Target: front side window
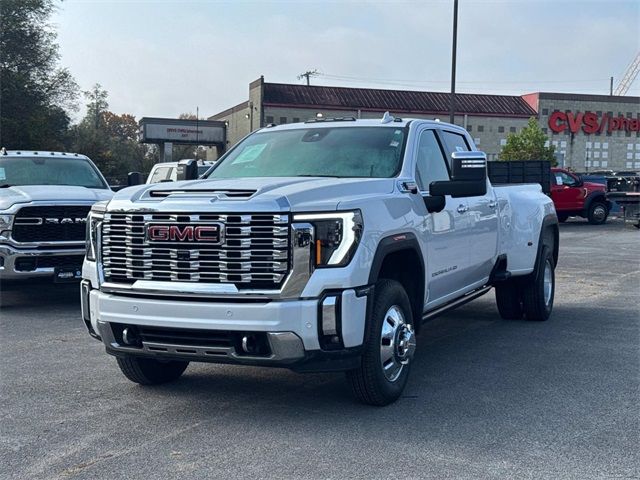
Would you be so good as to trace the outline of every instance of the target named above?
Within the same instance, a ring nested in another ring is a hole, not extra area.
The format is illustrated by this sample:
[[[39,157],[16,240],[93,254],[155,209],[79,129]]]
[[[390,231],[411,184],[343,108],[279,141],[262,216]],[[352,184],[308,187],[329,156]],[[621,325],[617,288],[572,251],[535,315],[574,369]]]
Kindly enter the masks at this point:
[[[431,182],[439,180],[448,180],[450,179],[444,156],[433,130],[426,130],[421,134],[418,146],[417,155],[417,181],[421,191],[428,191]]]
[[[154,170],[152,175],[148,183],[157,183],[168,180],[170,179],[171,169],[168,165],[165,167],[159,167]]]
[[[0,157],[0,185],[20,186],[33,185],[60,185],[79,186],[104,189],[109,188],[94,166],[84,158],[75,158],[47,157],[43,155],[42,157],[30,157],[26,156],[14,157]]]
[[[310,127],[301,129],[262,131],[248,137],[225,156],[207,178],[284,177],[311,176],[359,177],[366,178],[389,178],[397,175],[400,170],[405,140],[405,128],[391,127]]]
[[[443,138],[448,148],[449,153],[470,151],[469,145],[467,144],[466,140],[463,135],[447,131],[442,131]]]
[[[564,172],[557,172],[555,173],[556,183],[558,185],[570,186],[574,186],[577,184],[577,180],[572,176]]]

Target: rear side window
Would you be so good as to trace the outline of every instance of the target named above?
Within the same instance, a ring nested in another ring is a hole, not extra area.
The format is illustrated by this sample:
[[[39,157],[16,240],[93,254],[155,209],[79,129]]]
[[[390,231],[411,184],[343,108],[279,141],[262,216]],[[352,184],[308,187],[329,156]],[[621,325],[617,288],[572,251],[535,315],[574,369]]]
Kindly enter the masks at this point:
[[[466,141],[465,137],[463,135],[447,131],[442,131],[442,134],[447,147],[448,153],[470,151],[470,148]]]
[[[420,136],[417,153],[417,181],[421,191],[428,191],[431,182],[439,180],[450,180],[449,174],[443,153],[437,140],[433,130],[424,130]]]

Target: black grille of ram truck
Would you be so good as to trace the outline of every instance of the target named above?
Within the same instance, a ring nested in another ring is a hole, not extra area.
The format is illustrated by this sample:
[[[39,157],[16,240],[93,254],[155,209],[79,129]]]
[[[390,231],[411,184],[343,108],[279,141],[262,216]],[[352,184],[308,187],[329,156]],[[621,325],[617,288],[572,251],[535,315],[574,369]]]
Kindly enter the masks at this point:
[[[138,280],[172,281],[234,284],[241,289],[275,289],[280,287],[290,269],[290,233],[289,216],[285,214],[248,214],[106,213],[102,224],[102,262],[104,278],[108,281],[130,284]]]
[[[86,218],[91,207],[90,205],[82,206],[33,206],[23,207],[17,212],[11,234],[13,239],[18,242],[54,242],[71,241],[84,242],[86,233]]]

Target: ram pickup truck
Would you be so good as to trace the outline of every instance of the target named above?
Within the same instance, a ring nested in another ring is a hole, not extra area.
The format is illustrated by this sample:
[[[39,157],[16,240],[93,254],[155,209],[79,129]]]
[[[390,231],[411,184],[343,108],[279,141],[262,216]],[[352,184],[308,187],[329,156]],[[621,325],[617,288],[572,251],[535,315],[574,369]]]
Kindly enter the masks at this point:
[[[123,374],[132,381],[145,385],[177,380],[191,361],[284,367],[299,371],[345,371],[356,397],[366,404],[385,405],[397,399],[403,391],[417,346],[416,336],[425,321],[476,298],[495,287],[498,309],[503,318],[542,321],[551,316],[555,283],[554,270],[558,256],[558,225],[553,203],[537,184],[493,188],[488,179],[485,154],[477,151],[470,135],[460,127],[435,121],[399,119],[386,114],[381,120],[330,119],[262,128],[248,136],[227,153],[202,180],[131,187],[116,193],[112,201],[95,204],[88,219],[90,235],[81,286],[82,316],[90,334],[104,343],[107,353],[114,355]]]
[[[85,252],[86,218],[93,203],[110,199],[113,193],[102,175],[90,159],[83,155],[67,153],[36,151],[8,151],[3,148],[0,152],[0,279],[3,283],[38,278],[50,278],[58,282],[79,281]]]

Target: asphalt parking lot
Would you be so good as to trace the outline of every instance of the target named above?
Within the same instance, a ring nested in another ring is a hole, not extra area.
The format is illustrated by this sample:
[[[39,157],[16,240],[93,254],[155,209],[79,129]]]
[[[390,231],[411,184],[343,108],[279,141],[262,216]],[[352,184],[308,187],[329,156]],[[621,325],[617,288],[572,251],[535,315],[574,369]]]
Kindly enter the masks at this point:
[[[77,286],[60,288],[44,284],[3,291],[0,315],[0,479],[296,478],[533,478],[638,478],[640,434],[640,232],[616,219],[605,226],[591,226],[580,220],[561,225],[561,245],[554,314],[546,324],[500,321],[492,293],[428,324],[419,340],[416,358],[404,397],[394,405],[380,409],[354,403],[342,374],[301,375],[284,370],[193,364],[177,383],[151,388],[134,385],[121,376],[114,359],[105,354],[102,345],[88,336],[80,320]]]

